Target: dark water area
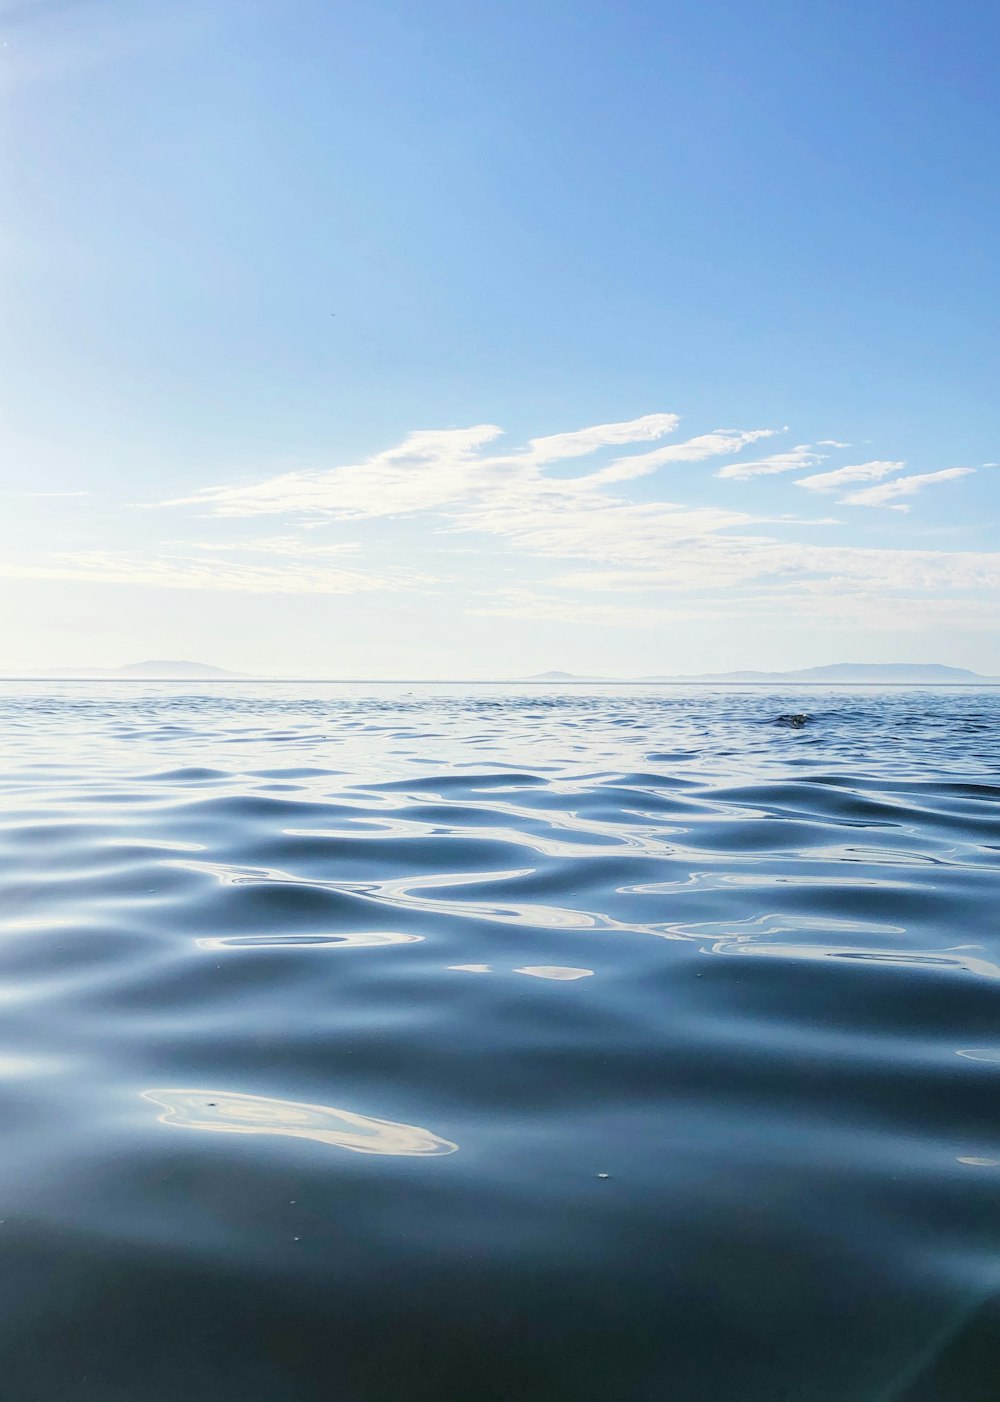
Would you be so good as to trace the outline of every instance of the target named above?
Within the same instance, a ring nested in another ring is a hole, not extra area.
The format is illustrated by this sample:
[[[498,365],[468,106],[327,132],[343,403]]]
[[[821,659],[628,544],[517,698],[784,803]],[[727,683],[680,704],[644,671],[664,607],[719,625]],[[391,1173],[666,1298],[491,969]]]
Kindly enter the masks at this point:
[[[0,685],[0,1394],[5,1402],[896,1402],[997,1402],[1000,1370],[1000,691],[941,690],[34,684]]]

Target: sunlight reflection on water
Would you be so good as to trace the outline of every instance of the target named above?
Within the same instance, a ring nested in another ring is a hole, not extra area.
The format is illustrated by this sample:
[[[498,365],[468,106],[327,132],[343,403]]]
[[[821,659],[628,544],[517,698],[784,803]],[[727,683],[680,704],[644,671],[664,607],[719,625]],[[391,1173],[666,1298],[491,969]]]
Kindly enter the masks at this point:
[[[327,934],[297,934],[287,935],[273,934],[207,937],[197,940],[198,946],[207,950],[237,949],[348,948],[370,948],[421,942],[423,936],[398,932],[361,931],[352,933],[342,932]]]
[[[430,1156],[454,1153],[459,1146],[420,1127],[370,1117],[331,1107],[226,1091],[198,1089],[153,1089],[141,1092],[144,1098],[163,1108],[159,1122],[177,1127],[227,1133],[277,1135],[313,1140],[359,1153],[400,1156]]]

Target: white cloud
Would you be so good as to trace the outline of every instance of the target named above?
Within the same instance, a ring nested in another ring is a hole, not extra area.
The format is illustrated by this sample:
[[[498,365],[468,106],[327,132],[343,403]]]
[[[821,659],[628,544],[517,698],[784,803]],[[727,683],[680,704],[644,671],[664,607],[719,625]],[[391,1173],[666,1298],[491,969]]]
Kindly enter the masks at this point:
[[[843,503],[854,505],[883,506],[892,503],[896,498],[913,495],[931,484],[957,479],[970,474],[975,470],[971,468],[956,467],[935,472],[900,478],[884,484],[852,493],[842,499]],[[909,510],[907,504],[893,508],[899,510]]]
[[[530,440],[528,457],[535,462],[544,463],[587,455],[603,447],[620,445],[633,442],[654,440],[676,430],[681,419],[675,413],[648,415],[632,421],[603,425]]]
[[[200,505],[221,516],[246,517],[261,515],[317,514],[343,519],[397,515],[432,510],[474,492],[486,466],[497,460],[476,458],[479,450],[502,432],[494,425],[479,425],[472,428],[413,432],[399,445],[362,463],[321,471],[289,472],[252,485],[211,487],[191,497],[164,502],[165,506]]]
[[[9,494],[24,498],[39,499],[70,498],[78,498],[90,496],[89,490],[40,491],[4,489],[4,494]]]
[[[422,543],[431,549],[444,532],[495,536],[523,556],[585,563],[590,569],[561,576],[557,586],[582,593],[661,590],[708,591],[746,587],[760,581],[815,582],[820,589],[892,588],[897,590],[974,589],[1000,585],[1000,556],[920,551],[878,550],[780,541],[760,532],[769,521],[738,510],[661,501],[631,502],[612,490],[669,462],[704,461],[771,434],[775,430],[718,430],[569,477],[546,475],[544,464],[570,460],[625,441],[638,442],[672,430],[677,416],[664,414],[532,440],[526,450],[503,456],[485,451],[501,433],[494,425],[410,434],[401,444],[362,463],[311,473],[289,473],[252,486],[214,488],[187,500],[223,515],[276,515],[345,521],[389,515],[424,516]],[[757,462],[729,464],[721,470],[728,477],[787,471],[823,460],[812,446],[803,444]],[[800,480],[813,490],[837,490],[847,482],[876,481],[903,467],[902,462],[871,461]],[[874,491],[906,495],[929,481],[962,474],[965,468],[877,486]],[[257,546],[297,557],[309,553],[293,536],[279,536]],[[310,577],[300,560],[296,577],[303,586]],[[782,519],[781,526],[812,524]]]
[[[571,626],[641,629],[646,630],[679,623],[709,623],[733,619],[755,624],[779,617],[787,626],[920,633],[929,623],[962,631],[995,631],[997,610],[994,601],[886,595],[882,590],[871,588],[853,591],[796,588],[709,599],[691,599],[681,606],[646,605],[561,598],[530,589],[506,590],[484,603],[465,610],[473,615],[550,622]]]
[[[487,502],[480,508],[467,508],[457,515],[453,529],[478,531],[501,536],[528,553],[554,559],[574,558],[601,562],[659,560],[685,543],[711,540],[717,531],[752,523],[754,518],[745,513],[713,508],[686,509],[672,503],[633,504],[595,495],[593,499],[576,504],[567,493],[550,511],[540,510],[532,500],[517,499],[504,503]]]
[[[186,550],[213,552],[238,553],[252,555],[274,555],[297,559],[306,556],[320,557],[352,555],[361,551],[361,543],[356,541],[319,543],[291,534],[281,536],[265,537],[254,540],[211,542],[189,541],[170,541],[166,545]]]
[[[698,621],[710,616],[704,605],[675,608],[660,606],[627,606],[611,603],[581,602],[542,594],[530,589],[503,590],[487,601],[467,608],[466,612],[474,616],[503,617],[581,626],[594,626],[648,628],[672,622]],[[721,606],[714,612],[717,617],[732,617],[732,606]]]
[[[52,555],[0,565],[6,575],[190,589],[324,594],[431,589],[459,567],[434,572],[435,556],[468,549],[474,558],[464,570],[466,588],[495,581],[475,611],[507,616],[640,627],[699,618],[768,617],[817,621],[908,617],[924,603],[977,610],[986,591],[1000,590],[1000,554],[861,547],[787,538],[794,529],[819,524],[789,516],[763,517],[722,506],[628,496],[629,483],[672,463],[707,463],[776,433],[771,429],[722,429],[567,472],[565,465],[599,452],[654,441],[677,428],[677,415],[663,413],[533,439],[522,449],[502,453],[495,445],[502,430],[493,425],[419,431],[365,461],[318,471],[291,471],[256,483],[220,485],[169,504],[217,517],[275,519],[275,534],[234,541],[173,541],[149,549]],[[891,504],[930,483],[968,474],[966,467],[884,481],[904,468],[902,461],[877,460],[813,474],[795,482],[817,492],[838,492],[847,484],[876,483],[846,498],[854,504]],[[801,445],[754,462],[727,463],[718,475],[732,479],[792,471],[826,460],[816,446]],[[354,522],[401,517],[391,530],[392,553],[406,568],[366,568]],[[545,580],[539,562],[558,563],[565,572]],[[691,492],[691,474],[670,483]],[[325,539],[332,529],[353,538]],[[512,575],[523,588],[504,588]]]
[[[860,481],[876,481],[901,470],[905,467],[905,461],[890,461],[874,460],[865,463],[850,465],[828,472],[814,475],[796,480],[795,485],[822,492],[836,492],[849,483]]]
[[[708,591],[775,580],[794,585],[799,592],[877,588],[898,592],[922,592],[1000,590],[1000,552],[961,552],[823,545],[778,541],[764,537],[739,535],[711,537],[674,546],[658,560],[621,556],[616,568],[572,572],[549,582],[568,589],[592,591],[643,592],[684,588]]]
[[[472,504],[530,497],[535,505],[551,505],[568,497],[579,499],[581,487],[592,492],[604,486],[644,476],[669,463],[694,462],[739,451],[744,445],[772,435],[776,430],[719,430],[647,453],[615,459],[610,466],[571,480],[543,476],[544,465],[589,455],[601,448],[652,439],[673,430],[679,420],[675,414],[655,414],[628,422],[594,427],[532,440],[525,452],[485,457],[480,450],[502,433],[492,424],[464,430],[424,431],[410,434],[402,444],[360,463],[318,471],[289,472],[256,484],[219,486],[161,504],[165,506],[197,505],[221,516],[312,514],[343,520],[438,511],[466,502]]]
[[[783,453],[775,454],[759,460],[728,464],[721,468],[716,475],[721,478],[735,480],[742,480],[761,475],[768,475],[809,468],[825,460],[826,454],[817,453],[811,445],[801,444]]]
[[[187,556],[183,554],[137,555],[106,550],[56,554],[27,561],[0,560],[0,576],[19,578],[72,580],[84,583],[121,584],[137,587],[149,586],[173,589],[280,594],[350,594],[378,591],[395,591],[429,586],[435,582],[431,577],[412,571],[377,573],[316,564],[265,566],[209,557]]]
[[[670,445],[646,454],[617,459],[612,465],[588,478],[592,486],[601,486],[630,480],[647,475],[670,463],[693,463],[713,457],[730,455],[739,451],[748,444],[774,435],[778,430],[764,429],[743,431],[719,429],[707,434],[693,438],[682,444]]]

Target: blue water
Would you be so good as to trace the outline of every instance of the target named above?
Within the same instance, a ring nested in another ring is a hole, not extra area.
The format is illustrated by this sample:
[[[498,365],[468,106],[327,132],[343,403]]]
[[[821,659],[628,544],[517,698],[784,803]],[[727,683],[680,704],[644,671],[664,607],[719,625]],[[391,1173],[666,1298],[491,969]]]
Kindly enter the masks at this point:
[[[997,1402],[1000,1375],[1000,691],[224,685],[4,684],[0,693],[0,1386],[4,1402],[865,1402]]]

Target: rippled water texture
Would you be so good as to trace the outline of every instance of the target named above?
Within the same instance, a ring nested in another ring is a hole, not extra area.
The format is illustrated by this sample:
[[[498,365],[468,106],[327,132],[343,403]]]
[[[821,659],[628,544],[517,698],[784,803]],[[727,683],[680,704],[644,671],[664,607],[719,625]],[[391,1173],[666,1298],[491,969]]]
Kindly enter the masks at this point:
[[[808,691],[450,687],[5,685],[0,688],[0,1191],[0,1392],[5,1402],[716,1402],[995,1402],[1000,1395],[1000,693],[987,691]]]

